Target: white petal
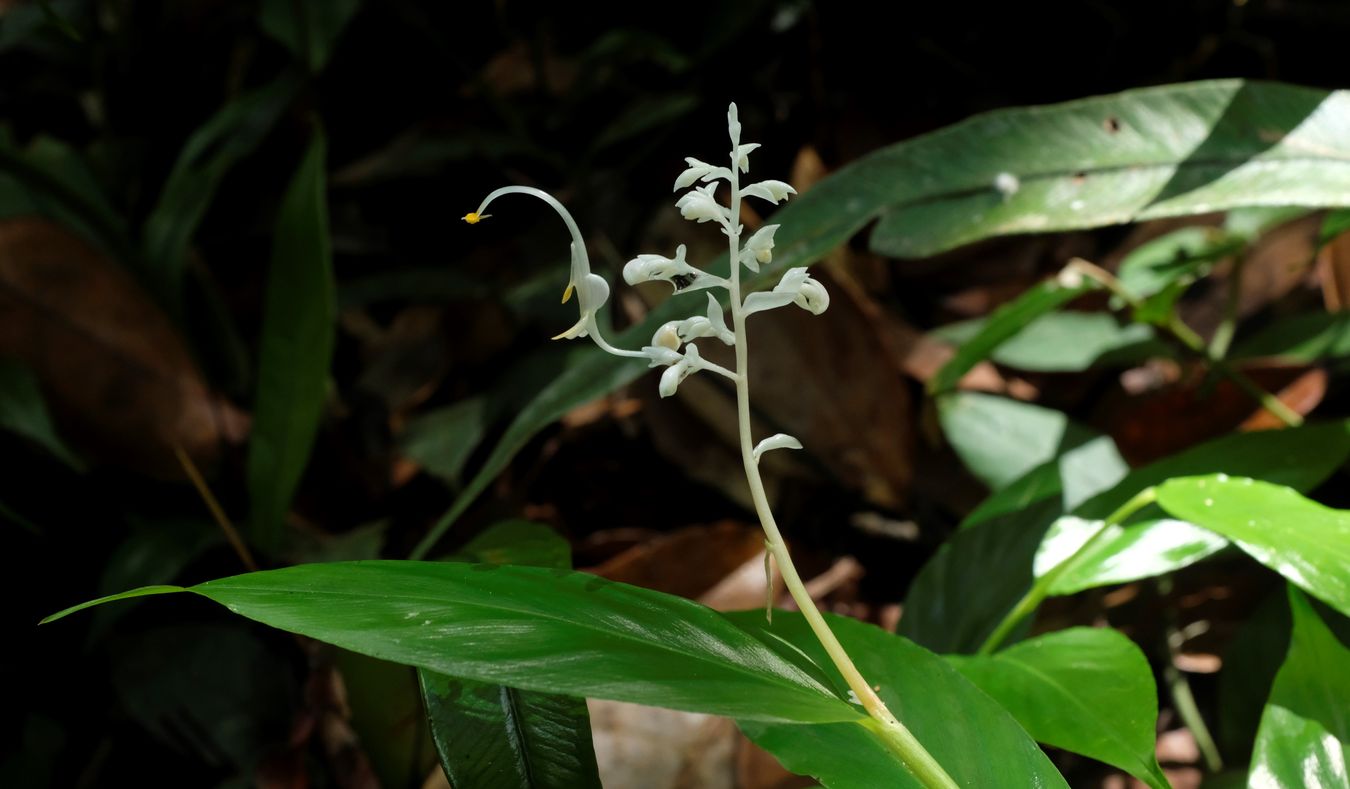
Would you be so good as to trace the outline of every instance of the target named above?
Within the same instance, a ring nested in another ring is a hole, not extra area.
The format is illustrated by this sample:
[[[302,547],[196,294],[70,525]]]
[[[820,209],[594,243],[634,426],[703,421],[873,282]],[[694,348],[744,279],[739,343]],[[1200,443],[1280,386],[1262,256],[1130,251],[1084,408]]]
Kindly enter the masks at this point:
[[[687,168],[677,179],[674,185],[674,190],[678,190],[689,186],[718,168],[713,165],[706,163],[692,157],[686,157]]]
[[[672,395],[676,393],[679,384],[683,379],[683,372],[679,366],[671,366],[662,374],[658,389],[660,397],[664,398]]]
[[[741,195],[746,196],[755,196],[775,204],[786,199],[789,195],[796,194],[796,190],[787,183],[776,180],[767,180],[747,186],[741,189]]]
[[[677,322],[672,321],[664,324],[654,333],[652,340],[652,346],[664,347],[673,351],[678,351],[682,341],[677,328]]]
[[[785,306],[793,302],[796,297],[796,293],[784,292],[759,292],[748,295],[744,301],[742,313],[747,316],[758,312]]]
[[[703,222],[715,220],[725,224],[730,223],[729,210],[718,203],[711,193],[713,187],[704,187],[687,193],[678,200],[676,204],[684,218],[692,221]]]
[[[799,306],[816,315],[822,314],[829,307],[829,294],[820,282],[809,277],[801,284],[794,302]]]
[[[802,449],[802,445],[798,439],[789,435],[782,433],[778,433],[759,442],[752,451],[753,458],[758,461],[761,455],[768,451],[785,448],[790,449]]]
[[[772,261],[772,251],[774,247],[774,235],[780,226],[776,224],[764,226],[754,233],[743,245],[740,256],[740,261],[752,271],[758,272],[760,264],[766,264]]]
[[[668,366],[680,363],[684,357],[679,352],[663,346],[657,345],[643,347],[642,351],[649,360],[649,368],[653,368],[659,366]]]
[[[707,316],[712,332],[709,336],[714,336],[726,345],[734,345],[734,334],[728,327],[725,321],[723,308],[714,296],[709,292],[708,297],[708,309]]]
[[[748,154],[761,146],[757,142],[739,145],[736,152],[737,161],[737,165],[741,172],[746,173],[749,169]]]
[[[593,312],[603,305],[609,296],[610,290],[608,283],[604,278],[596,274],[590,273],[581,278],[576,284],[578,304],[582,313]]]

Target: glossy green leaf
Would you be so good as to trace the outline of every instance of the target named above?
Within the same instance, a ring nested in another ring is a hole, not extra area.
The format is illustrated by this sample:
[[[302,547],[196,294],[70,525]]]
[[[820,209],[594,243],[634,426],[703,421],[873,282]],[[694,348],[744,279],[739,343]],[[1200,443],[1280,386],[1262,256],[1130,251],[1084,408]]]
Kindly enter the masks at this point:
[[[961,345],[955,354],[928,383],[928,391],[932,393],[943,392],[955,386],[965,374],[978,363],[986,359],[1001,345],[1025,329],[1029,324],[1092,289],[1087,283],[1078,287],[1065,287],[1052,278],[1030,288],[1013,301],[999,307],[983,323],[976,334]]]
[[[360,0],[261,0],[259,22],[263,30],[283,45],[313,73],[318,74],[327,63],[341,33],[360,6]]]
[[[937,402],[939,417],[945,437],[971,472],[995,490],[1005,487],[1038,466],[1095,438],[1095,432],[1072,421],[1062,412],[1013,399],[976,392],[953,392],[940,397]]]
[[[1126,526],[1114,525],[1053,582],[1049,590],[1051,595],[1068,595],[1087,589],[1152,577],[1189,566],[1227,547],[1228,541],[1215,533],[1183,521],[1153,518],[1131,523]],[[1066,516],[1056,520],[1047,533],[1036,555],[1033,573],[1039,578],[1070,557],[1102,528],[1102,520]]]
[[[1013,717],[941,658],[907,640],[856,620],[828,615],[828,622],[864,677],[875,686],[888,707],[960,786],[1066,786],[1062,777]],[[869,729],[855,723],[789,725],[739,719],[738,725],[756,744],[772,753],[791,771],[812,776],[831,789],[866,789],[921,786]],[[787,656],[798,650],[819,665],[831,664],[800,613],[776,612],[771,626],[760,611],[730,613],[729,618]],[[841,693],[846,686],[831,668],[831,678]]]
[[[1028,640],[990,656],[952,656],[948,658],[964,676],[1006,708],[1031,736],[1040,742],[1097,759],[1123,769],[1156,789],[1170,789],[1154,755],[1157,718],[1157,692],[1149,662],[1134,643],[1115,630],[1096,628],[1072,628]]]
[[[1269,357],[1292,363],[1309,363],[1326,358],[1338,358],[1350,355],[1350,312],[1322,313],[1324,312],[1298,314],[1277,320],[1237,345],[1232,354],[1233,358]]]
[[[1143,509],[1122,526],[1114,526],[1055,581],[1052,594],[1068,594],[1085,589],[1151,577],[1186,567],[1226,547],[1226,538],[1201,524],[1168,518],[1156,505]],[[1295,430],[1269,431],[1246,441],[1234,435],[1229,445],[1222,440],[1204,446],[1264,447],[1268,455],[1245,452],[1211,469],[1244,476],[1257,476],[1307,491],[1350,457],[1350,436],[1345,422],[1303,426]],[[1107,509],[1104,503],[1089,513],[1076,513],[1081,517],[1060,519],[1050,529],[1037,555],[1035,574],[1039,577],[1076,551],[1101,525],[1103,518],[1122,501]],[[1160,461],[1130,476],[1135,491],[1169,479],[1191,474],[1197,466],[1190,452]]]
[[[1175,282],[1192,279],[1203,274],[1209,264],[1240,251],[1246,244],[1245,238],[1215,227],[1185,227],[1151,240],[1129,253],[1121,263],[1118,273],[1121,284],[1138,298],[1147,298],[1159,293]]]
[[[1350,650],[1340,643],[1306,599],[1291,586],[1289,596],[1294,625],[1288,655],[1276,678],[1260,726],[1249,777],[1249,786],[1292,788],[1350,786],[1350,670]]]
[[[1158,504],[1171,514],[1225,536],[1258,561],[1285,576],[1291,582],[1350,617],[1350,511],[1331,509],[1308,499],[1290,487],[1224,475],[1171,479],[1158,487]]]
[[[485,682],[448,676],[419,668],[417,672],[435,746],[450,783],[458,789],[485,789],[576,787],[600,787],[587,706],[584,698],[527,691]],[[570,544],[546,526],[522,519],[497,523],[466,544],[452,559],[493,564],[518,564],[565,569],[571,568]]]
[[[944,653],[973,652],[1032,585],[1034,556],[1052,524],[1065,513],[1055,498],[1045,498],[1021,512],[1011,512],[958,532],[928,561],[911,586],[899,632],[929,648]],[[1089,499],[1069,513],[1081,519],[1100,522],[1139,491],[1175,476],[1221,472],[1256,477],[1306,490],[1321,482],[1350,456],[1350,422],[1310,424],[1300,428],[1229,435],[1192,448],[1132,472],[1113,487]],[[1148,542],[1147,530],[1157,528],[1162,515],[1156,507],[1142,510],[1125,528],[1139,541]]]
[[[961,521],[960,529],[970,528],[996,516],[1023,510],[1032,504],[1056,496],[1063,511],[1070,511],[1094,495],[1113,486],[1128,473],[1129,469],[1110,436],[1098,436],[1078,446],[1059,452],[1056,457],[1036,467],[1018,479],[992,494]]]
[[[226,174],[240,161],[252,153],[276,124],[304,85],[299,74],[287,74],[263,87],[239,97],[223,107],[188,139],[178,157],[144,226],[146,262],[152,282],[168,305],[175,307],[180,303],[188,247]]]
[[[869,157],[875,180],[892,183],[888,208],[870,239],[874,252],[901,257],[919,257],[993,235],[1078,229],[1169,216],[1190,215],[1247,206],[1346,206],[1350,199],[1342,185],[1350,174],[1350,94],[1266,83],[1215,81],[1149,88],[1048,106],[1002,110],[980,115],[936,133],[890,147]],[[1016,190],[997,189],[996,179],[1004,173],[1016,179]]]
[[[250,501],[249,537],[254,544],[271,554],[279,550],[285,515],[309,458],[327,392],[329,366],[334,342],[336,313],[325,183],[326,143],[317,131],[283,200],[278,217],[265,298],[254,421],[248,456],[247,478]]]
[[[429,717],[433,722],[433,737],[451,785],[459,789],[507,789],[511,787],[555,788],[600,786],[590,733],[586,699],[578,697],[523,691],[488,683],[460,679],[424,670],[418,672]],[[578,721],[587,726],[578,730]]]
[[[860,713],[829,688],[828,681],[810,662],[787,660],[713,610],[691,601],[581,573],[542,568],[437,562],[372,561],[295,566],[212,581],[189,588],[159,587],[136,590],[67,609],[43,621],[49,622],[91,605],[134,596],[190,591],[218,602],[242,616],[378,658],[446,674],[546,692],[620,700],[757,720],[830,722],[858,720]]]
[[[0,428],[17,433],[35,444],[72,469],[81,470],[84,464],[58,434],[49,414],[37,379],[28,368],[13,360],[0,359]]]

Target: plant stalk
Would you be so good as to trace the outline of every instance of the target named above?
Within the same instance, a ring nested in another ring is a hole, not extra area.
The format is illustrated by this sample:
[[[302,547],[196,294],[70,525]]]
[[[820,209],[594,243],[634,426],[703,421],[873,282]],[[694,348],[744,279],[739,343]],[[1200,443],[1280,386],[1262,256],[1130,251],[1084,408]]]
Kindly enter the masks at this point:
[[[1056,581],[1075,566],[1080,559],[1107,534],[1111,525],[1119,525],[1140,509],[1156,500],[1156,488],[1148,487],[1138,493],[1106,518],[1098,529],[1073,553],[1035,581],[1031,588],[1004,617],[977,651],[978,655],[988,655],[993,653],[1023,619],[1033,613],[1049,594]]]
[[[739,172],[736,165],[735,144],[739,141],[733,141],[730,210],[731,222],[728,228],[731,273],[729,288],[735,343],[735,382],[741,455],[753,503],[766,537],[766,547],[778,567],[786,587],[817,638],[844,679],[871,718],[862,724],[877,734],[923,784],[934,789],[954,789],[958,786],[938,762],[894,715],[863,677],[824,619],[801,579],[790,556],[769,504],[753,450],[751,433],[746,316],[743,311],[740,289],[740,237],[738,220],[740,215]]]

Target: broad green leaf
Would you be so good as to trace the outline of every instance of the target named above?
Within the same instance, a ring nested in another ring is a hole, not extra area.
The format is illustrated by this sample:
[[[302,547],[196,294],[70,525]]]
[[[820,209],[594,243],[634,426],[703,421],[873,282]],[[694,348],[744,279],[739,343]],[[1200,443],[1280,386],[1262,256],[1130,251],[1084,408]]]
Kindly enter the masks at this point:
[[[400,437],[399,443],[403,453],[433,474],[458,484],[464,467],[473,451],[478,447],[488,427],[489,412],[494,410],[486,397],[469,397],[450,406],[425,413],[410,421]]]
[[[360,6],[360,0],[261,0],[259,22],[263,30],[292,52],[313,74],[319,73],[327,63],[341,33]]]
[[[188,139],[177,159],[145,224],[145,257],[152,283],[171,308],[176,309],[181,302],[183,277],[186,267],[188,246],[226,174],[240,161],[252,153],[272,129],[304,85],[299,73],[291,73],[232,101],[215,114]]]
[[[437,672],[531,690],[617,700],[759,720],[802,722],[856,721],[862,714],[831,690],[822,673],[808,662],[788,660],[714,611],[691,601],[581,573],[544,568],[437,562],[369,561],[298,566],[236,576],[189,587],[154,587],[127,592],[70,608],[43,621],[48,622],[91,605],[134,596],[189,591],[216,601],[241,616],[368,655]]]
[[[328,371],[334,342],[336,314],[325,184],[326,144],[321,132],[317,131],[282,202],[278,218],[265,297],[254,421],[248,456],[247,478],[250,503],[249,534],[253,543],[272,555],[280,548],[285,515],[309,458],[328,387]]]
[[[1008,513],[957,533],[930,559],[912,584],[900,626],[901,633],[929,648],[944,653],[973,652],[1032,585],[1034,559],[1041,541],[1055,521],[1065,514],[1055,499],[1042,499],[1024,511]],[[1322,481],[1350,456],[1350,422],[1310,424],[1300,428],[1228,435],[1133,471],[1113,487],[1090,498],[1068,514],[1098,523],[1142,489],[1176,476],[1221,472],[1256,477],[1306,490]],[[1131,538],[1148,543],[1147,531],[1156,527],[1163,514],[1153,506],[1141,511],[1125,528]],[[1087,564],[1077,569],[1086,576]]]
[[[1237,345],[1232,354],[1233,358],[1271,357],[1294,363],[1310,363],[1323,358],[1337,358],[1350,355],[1350,312],[1323,313],[1319,312],[1293,315],[1276,321]]]
[[[38,381],[29,369],[16,361],[0,359],[0,428],[19,434],[45,450],[58,460],[77,471],[83,469],[83,463],[59,436],[49,414]]]
[[[1336,510],[1311,501],[1292,488],[1223,474],[1212,476],[1171,479],[1158,487],[1158,504],[1169,513],[1227,537],[1256,560],[1285,576],[1289,581],[1350,617],[1350,511]]]
[[[1229,541],[1202,524],[1169,518],[1155,505],[1142,510],[1123,525],[1109,527],[1107,534],[1055,581],[1052,594],[1068,594],[1089,588],[1147,578],[1186,567],[1223,549]],[[1307,491],[1333,471],[1350,455],[1350,438],[1347,423],[1337,422],[1255,434],[1249,440],[1236,436],[1203,446],[1265,447],[1266,455],[1244,451],[1219,466],[1212,452],[1203,453],[1216,463],[1208,470],[1243,476],[1256,476]],[[1075,518],[1063,518],[1053,524],[1037,554],[1035,573],[1038,578],[1073,553],[1102,525],[1102,519],[1124,500],[1111,498]],[[1148,466],[1126,479],[1136,492],[1171,478],[1190,475],[1197,466],[1194,449]]]
[[[1122,262],[1117,275],[1126,289],[1139,298],[1152,297],[1176,282],[1190,280],[1202,275],[1209,264],[1240,251],[1246,244],[1245,238],[1215,227],[1185,227],[1151,240],[1129,253]]]
[[[948,656],[948,660],[969,680],[999,702],[1037,741],[1102,761],[1123,769],[1156,789],[1171,789],[1154,755],[1157,718],[1157,691],[1148,661],[1135,644],[1115,630],[1096,628],[1073,628],[1028,640],[989,656]]]
[[[382,787],[406,787],[421,786],[430,771],[436,768],[436,755],[425,714],[417,669],[335,648],[332,659],[342,678],[347,706],[350,710],[350,724]]]
[[[1302,206],[1267,206],[1232,209],[1225,217],[1223,225],[1224,230],[1250,242],[1255,240],[1272,229],[1310,214],[1310,209]]]
[[[954,387],[968,371],[1033,322],[1092,289],[1090,283],[1074,287],[1065,287],[1052,278],[1031,287],[1016,299],[999,307],[984,321],[976,334],[961,345],[955,354],[928,383],[928,392],[933,393],[943,392]]]
[[[872,250],[888,256],[920,257],[993,235],[1087,228],[1168,216],[1191,215],[1248,206],[1346,206],[1350,198],[1342,185],[1350,174],[1350,142],[1344,132],[1350,122],[1350,94],[1274,84],[1215,81],[1149,88],[1048,106],[1001,110],[978,116],[938,132],[887,148],[869,157],[874,179],[890,185],[888,207],[871,238]],[[999,190],[995,181],[1003,173],[1016,178],[1016,190]]]
[[[1110,436],[1099,436],[1080,445],[1064,451],[991,495],[961,521],[960,528],[969,528],[998,515],[1024,510],[1031,504],[1053,496],[1057,497],[1063,510],[1070,511],[1084,501],[1119,482],[1130,471]]]
[[[556,787],[601,787],[590,734],[587,704],[584,698],[517,690],[499,685],[456,678],[423,670],[418,672],[436,746],[451,785],[459,789],[525,787],[548,789]]]
[[[995,490],[1003,488],[1039,466],[1074,448],[1087,443],[1096,437],[1094,431],[1073,422],[1062,412],[1013,399],[975,392],[953,392],[941,396],[937,401],[939,417],[945,437],[971,472]]]
[[[905,639],[868,624],[836,616],[827,616],[828,623],[867,681],[880,688],[878,692],[888,707],[960,786],[1066,786],[1063,778],[1012,716],[939,657]],[[741,720],[737,724],[756,744],[772,753],[791,771],[812,776],[831,789],[866,789],[921,786],[873,733],[857,723],[787,724]],[[785,654],[799,651],[820,665],[832,665],[800,613],[776,612],[771,626],[760,611],[729,614],[730,619]],[[843,692],[843,680],[831,669],[832,681]]]
[[[1305,598],[1291,586],[1289,595],[1294,624],[1288,656],[1276,677],[1260,726],[1249,777],[1249,786],[1300,789],[1304,787],[1330,787],[1350,785],[1350,670],[1350,650],[1341,644]]]
[[[435,746],[447,776],[456,789],[530,787],[600,787],[587,706],[584,698],[525,691],[485,682],[447,676],[419,668],[418,676]],[[497,523],[465,545],[452,560],[502,564],[518,564],[565,569],[571,568],[570,544],[546,526],[520,519]]]
[[[1187,522],[1170,519],[1151,518],[1124,526],[1114,525],[1054,581],[1049,591],[1053,595],[1068,595],[1087,589],[1152,577],[1191,565],[1227,547],[1229,543],[1225,538]],[[1102,528],[1102,520],[1065,516],[1054,522],[1037,552],[1033,573],[1039,578],[1070,557]]]

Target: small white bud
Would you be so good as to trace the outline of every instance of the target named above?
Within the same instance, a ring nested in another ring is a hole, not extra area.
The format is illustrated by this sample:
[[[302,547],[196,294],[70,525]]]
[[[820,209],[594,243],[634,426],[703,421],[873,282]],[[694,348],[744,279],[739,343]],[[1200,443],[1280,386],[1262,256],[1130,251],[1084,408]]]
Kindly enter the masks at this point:
[[[782,433],[778,433],[759,442],[752,451],[752,456],[757,462],[763,453],[776,449],[802,449],[802,445],[798,439],[789,435]]]
[[[1071,266],[1067,266],[1060,271],[1056,277],[1057,283],[1062,287],[1068,289],[1075,289],[1081,287],[1084,281],[1084,276],[1079,270]]]
[[[994,188],[1003,195],[1005,199],[1017,193],[1020,188],[1020,180],[1013,174],[1006,172],[1001,172],[994,178]]]

